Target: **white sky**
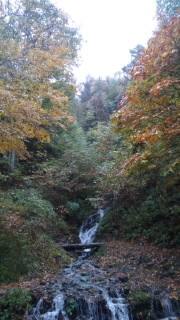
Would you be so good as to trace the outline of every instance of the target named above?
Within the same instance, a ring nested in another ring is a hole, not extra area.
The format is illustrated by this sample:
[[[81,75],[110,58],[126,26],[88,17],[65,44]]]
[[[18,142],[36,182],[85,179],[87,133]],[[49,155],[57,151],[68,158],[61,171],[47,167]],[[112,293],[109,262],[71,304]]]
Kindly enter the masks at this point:
[[[146,45],[147,41],[151,36],[152,32],[155,28],[155,14],[156,0],[53,0],[56,4],[59,7],[69,14],[76,26],[80,27],[81,32],[84,42],[80,53],[81,63],[79,67],[75,72],[78,81],[84,81],[86,76],[89,74],[94,77],[105,77],[119,71],[124,66],[130,62],[130,57],[129,50],[135,47],[137,44]]]

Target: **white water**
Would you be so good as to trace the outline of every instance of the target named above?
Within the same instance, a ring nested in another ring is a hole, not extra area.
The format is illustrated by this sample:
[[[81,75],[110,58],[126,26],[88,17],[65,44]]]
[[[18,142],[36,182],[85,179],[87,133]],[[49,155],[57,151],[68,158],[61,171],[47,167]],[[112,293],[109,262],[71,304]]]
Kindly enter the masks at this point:
[[[89,217],[82,225],[80,229],[79,237],[82,244],[86,244],[93,243],[93,242],[95,238],[97,229],[98,229],[99,223],[101,219],[105,214],[106,211],[102,209],[99,209],[97,213]]]
[[[90,273],[92,272],[101,274],[104,272],[99,269],[96,269],[91,263],[86,260],[79,259],[65,270],[67,277],[74,280],[74,282],[78,283],[80,288],[87,288],[88,291],[90,287],[93,287],[96,292],[100,291],[102,295],[102,299],[104,299],[111,315],[109,320],[129,320],[128,309],[128,305],[125,299],[121,297],[120,293],[117,293],[117,297],[110,297],[106,288],[98,286],[90,280],[86,283],[82,283],[82,277],[78,268],[82,267],[88,268]],[[39,320],[56,320],[60,317],[64,320],[69,320],[69,319],[64,310],[64,295],[62,291],[57,294],[53,300],[52,307],[52,311],[49,311],[44,314],[41,314],[43,300],[39,301],[33,313],[34,319]],[[100,209],[97,213],[89,217],[83,224],[80,230],[79,236],[81,243],[85,244],[92,243],[95,238],[97,229],[101,219],[105,215],[105,210]],[[98,302],[93,302],[93,298],[92,296],[92,300],[84,298],[87,304],[86,312],[86,316],[88,314],[88,320],[101,320],[105,319],[106,315],[104,315],[103,311],[100,311],[98,307]],[[79,316],[84,316],[83,311],[80,305]]]
[[[159,320],[177,320],[175,319],[179,320],[178,319],[173,309],[173,308],[172,304],[170,300],[166,298],[162,298],[161,300],[161,304],[163,309],[163,312],[165,316],[165,318]]]
[[[71,281],[76,286],[78,290],[85,292],[85,295],[79,295],[77,290],[74,294],[73,287],[70,287],[72,291],[69,291],[75,299],[83,297],[83,303],[79,302],[78,319],[95,320],[128,320],[133,319],[129,312],[129,306],[126,300],[121,295],[118,289],[113,288],[114,293],[113,297],[108,293],[109,289],[112,285],[106,275],[104,271],[92,265],[88,259],[83,260],[83,256],[82,254],[77,260],[64,270],[64,277],[66,282]],[[49,311],[44,313],[43,308],[43,299],[39,300],[38,304],[34,310],[33,315],[28,318],[30,320],[70,320],[64,309],[64,301],[67,297],[65,294],[66,292],[62,287],[61,283],[59,283],[57,293],[54,298]],[[107,211],[100,209],[97,213],[92,215],[85,221],[80,229],[79,237],[82,244],[86,244],[93,243],[101,219]],[[178,319],[173,310],[172,302],[165,298],[160,301],[163,309],[164,318],[159,320],[174,320]],[[94,299],[94,295],[100,292],[101,302],[104,298],[108,315],[106,313],[98,304],[98,299]],[[108,286],[97,284],[92,280],[94,276],[103,278],[107,280]],[[91,288],[94,288],[94,293],[90,296],[86,296],[87,292],[90,292]],[[85,269],[85,281],[82,273]],[[88,253],[91,249],[87,249]],[[86,258],[87,254],[84,254]]]
[[[129,305],[125,299],[119,294],[121,293],[117,293],[117,298],[113,297],[115,298],[110,297],[108,293],[107,294],[107,290],[103,289],[103,295],[106,301],[110,311],[111,311],[112,316],[111,320],[129,320],[129,311],[128,309]]]
[[[41,298],[37,305],[34,311],[33,315],[35,319],[40,320],[40,319],[45,320],[54,320],[58,319],[59,314],[61,313],[63,317],[64,320],[69,320],[69,319],[66,314],[64,310],[64,296],[62,292],[59,292],[54,298],[52,303],[54,311],[50,311],[42,315],[41,314],[41,305],[43,302]]]
[[[110,297],[106,289],[99,287],[99,290],[103,292],[102,293],[103,296],[106,301],[108,307],[111,312],[111,320],[129,320],[128,309],[128,305],[126,301],[120,294],[121,293],[117,293],[117,298],[114,298]],[[79,236],[81,243],[86,244],[92,243],[94,241],[99,224],[103,216],[105,215],[106,211],[102,209],[100,209],[96,214],[89,217],[82,226],[80,230]],[[92,320],[96,319],[92,317]]]
[[[158,320],[178,320],[180,318],[175,317],[177,316],[173,317],[175,316],[169,316],[171,317],[162,318]]]

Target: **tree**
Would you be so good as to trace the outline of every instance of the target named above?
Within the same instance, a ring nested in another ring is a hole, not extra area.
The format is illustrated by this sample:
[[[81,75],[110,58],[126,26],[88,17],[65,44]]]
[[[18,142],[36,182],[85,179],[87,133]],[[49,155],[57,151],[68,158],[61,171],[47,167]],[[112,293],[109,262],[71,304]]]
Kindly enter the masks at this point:
[[[80,95],[80,103],[76,106],[75,111],[76,117],[77,115],[78,120],[85,131],[95,128],[98,122],[107,122],[109,118],[113,111],[117,109],[117,105],[119,101],[119,97],[125,89],[125,81],[119,77],[118,78],[114,76],[113,78],[108,77],[105,80],[100,78],[99,79],[95,79],[91,77],[87,77],[86,82],[82,84],[82,89]]]
[[[119,108],[112,120],[115,127],[115,131],[119,133],[122,144],[115,156],[117,160],[112,168],[108,173],[106,180],[110,179],[113,174],[116,178],[115,185],[118,194],[116,208],[112,211],[113,219],[118,219],[115,229],[116,234],[124,234],[127,238],[143,237],[162,244],[178,244],[178,228],[177,224],[178,216],[178,171],[179,167],[178,148],[179,124],[178,120],[179,90],[180,83],[179,76],[179,49],[178,45],[179,37],[179,17],[172,17],[168,22],[162,21],[154,35],[149,41],[148,47],[144,49],[132,71],[132,82],[120,103]]]
[[[179,24],[179,17],[174,17],[167,23],[162,24],[161,29],[156,32],[154,37],[149,42],[148,48],[144,50],[132,72],[134,82],[129,88],[124,98],[120,103],[120,107],[113,120],[117,127],[117,131],[126,136],[128,147],[131,151],[132,155],[126,160],[122,166],[127,172],[131,172],[142,169],[147,170],[157,166],[160,160],[164,159],[164,168],[161,170],[165,173],[165,169],[174,172],[177,164],[176,152],[177,150],[177,136],[179,132],[177,113],[177,108],[179,100],[178,94],[179,84],[179,69],[178,58],[179,50],[178,46]]]
[[[64,127],[68,122],[72,122],[72,117],[69,112],[68,107],[68,99],[64,92],[55,87],[55,83],[61,82],[65,83],[71,72],[71,67],[74,62],[79,44],[79,37],[76,29],[69,27],[67,19],[65,15],[47,0],[38,0],[30,1],[18,0],[15,2],[1,2],[0,11],[0,26],[1,36],[0,41],[1,49],[0,53],[1,89],[1,107],[0,120],[1,124],[0,135],[0,153],[4,154],[8,152],[13,152],[20,157],[27,155],[26,148],[26,141],[31,138],[35,138],[43,142],[50,142],[50,135],[47,129],[52,123]]]
[[[143,46],[141,45],[137,45],[136,47],[130,50],[131,58],[131,62],[129,64],[122,68],[122,69],[124,73],[124,75],[127,80],[131,80],[131,73],[133,69],[136,64],[139,57],[143,50]]]
[[[171,18],[172,17],[179,14],[180,6],[179,0],[157,0],[157,7],[156,11],[158,16],[163,16]]]

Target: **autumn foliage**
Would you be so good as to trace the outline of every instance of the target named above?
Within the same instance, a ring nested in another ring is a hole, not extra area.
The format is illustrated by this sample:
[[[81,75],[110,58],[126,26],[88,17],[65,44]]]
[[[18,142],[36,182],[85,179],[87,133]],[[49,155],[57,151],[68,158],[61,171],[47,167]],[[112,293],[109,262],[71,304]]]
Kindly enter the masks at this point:
[[[139,45],[131,51],[132,61],[112,78],[100,79],[87,78],[78,101],[75,97],[75,88],[72,73],[72,67],[75,63],[80,41],[78,30],[70,27],[66,15],[47,0],[0,0],[0,189],[0,281],[7,282],[13,281],[26,273],[38,274],[50,269],[55,270],[65,266],[69,260],[57,246],[56,242],[76,241],[80,224],[87,216],[100,207],[107,207],[111,208],[103,218],[99,230],[99,237],[105,236],[107,240],[118,238],[149,240],[160,245],[174,246],[178,245],[178,209],[178,139],[179,131],[178,114],[180,82],[179,77],[179,43],[180,23],[178,15],[161,20],[158,28],[145,49]],[[108,120],[115,110],[111,125]],[[159,3],[170,3],[165,0],[158,0]]]
[[[48,1],[25,1],[22,0],[14,2],[0,2],[0,33],[1,31],[0,44],[1,48],[0,55],[0,70],[1,74],[0,91],[1,98],[0,111],[0,153],[14,152],[21,158],[26,155],[26,141],[31,138],[35,138],[42,142],[50,142],[50,136],[47,129],[50,125],[55,124],[64,127],[68,122],[72,122],[72,118],[69,113],[67,96],[60,90],[55,89],[53,86],[62,76],[62,74],[67,74],[69,66],[73,64],[73,50],[75,53],[75,40],[71,34],[72,30],[68,27],[68,21],[61,11],[57,9]]]
[[[163,160],[162,158],[166,157],[166,165],[163,169],[163,172],[174,171],[178,162],[176,156],[177,137],[179,133],[178,110],[179,97],[178,96],[178,91],[180,87],[178,58],[179,54],[178,39],[180,28],[180,21],[178,17],[174,17],[167,23],[161,24],[160,29],[155,32],[153,37],[149,42],[147,47],[140,56],[136,65],[132,71],[133,82],[119,105],[119,109],[113,118],[113,122],[116,126],[116,131],[126,137],[127,145],[131,154],[123,163],[120,167],[125,171],[127,175],[138,170],[146,170],[154,168],[158,165],[158,162]]]

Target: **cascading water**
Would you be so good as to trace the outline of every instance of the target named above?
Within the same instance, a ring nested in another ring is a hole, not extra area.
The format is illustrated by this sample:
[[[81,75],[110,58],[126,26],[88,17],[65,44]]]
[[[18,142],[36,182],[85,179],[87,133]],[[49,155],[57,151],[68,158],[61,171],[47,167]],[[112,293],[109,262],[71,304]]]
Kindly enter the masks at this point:
[[[105,214],[106,212],[106,210],[100,209],[96,213],[90,216],[82,225],[80,229],[79,236],[80,242],[83,244],[89,244],[94,242],[96,234],[100,221]],[[88,253],[91,252],[91,249],[84,249],[82,253],[81,258],[83,258],[87,257]]]
[[[102,209],[101,208],[98,212],[90,216],[82,225],[80,229],[79,237],[82,244],[86,244],[93,243],[94,239],[95,239],[96,233],[99,223],[101,219],[104,215],[106,211]]]
[[[99,268],[90,261],[87,256],[92,249],[85,249],[76,261],[64,270],[63,276],[59,279],[54,287],[53,294],[54,298],[47,304],[46,299],[40,299],[37,305],[33,310],[32,314],[27,320],[113,320],[133,320],[127,301],[121,294],[121,290],[120,283],[115,281],[109,277],[106,271]],[[79,237],[82,244],[87,244],[92,243],[95,239],[97,229],[100,221],[106,212],[106,210],[100,209],[97,213],[90,216],[83,224],[80,229]],[[164,301],[161,303],[164,309],[161,315],[154,311],[154,319],[170,320],[171,319],[178,319],[175,314],[169,301],[166,298],[166,304]]]
[[[57,319],[61,320],[68,320],[68,318],[64,310],[64,296],[62,292],[59,292],[54,298],[52,302],[52,306],[51,308],[52,310],[45,313],[43,313],[43,301],[44,300],[40,299],[36,307],[33,312],[33,316],[32,319],[45,320],[53,320]]]
[[[178,301],[174,300],[172,300],[172,301],[165,296],[164,298],[158,299],[153,302],[153,307],[155,318],[161,320],[174,320],[179,319],[178,316],[180,316],[180,310]]]
[[[33,311],[33,315],[28,319],[35,320],[67,320],[71,319],[71,315],[68,314],[68,308],[65,312],[69,299],[76,301],[76,310],[74,309],[73,319],[84,320],[130,320],[128,305],[125,299],[122,297],[117,289],[110,293],[111,284],[105,272],[92,264],[89,260],[85,260],[81,259],[87,254],[85,253],[80,256],[77,260],[64,270],[64,275],[62,280],[56,286],[56,293],[54,298],[48,307],[44,308],[43,299],[39,301],[36,307]],[[106,210],[100,209],[98,212],[92,215],[85,221],[80,229],[79,237],[82,244],[86,244],[93,243],[100,220],[105,214]],[[88,252],[92,249],[86,249]]]

